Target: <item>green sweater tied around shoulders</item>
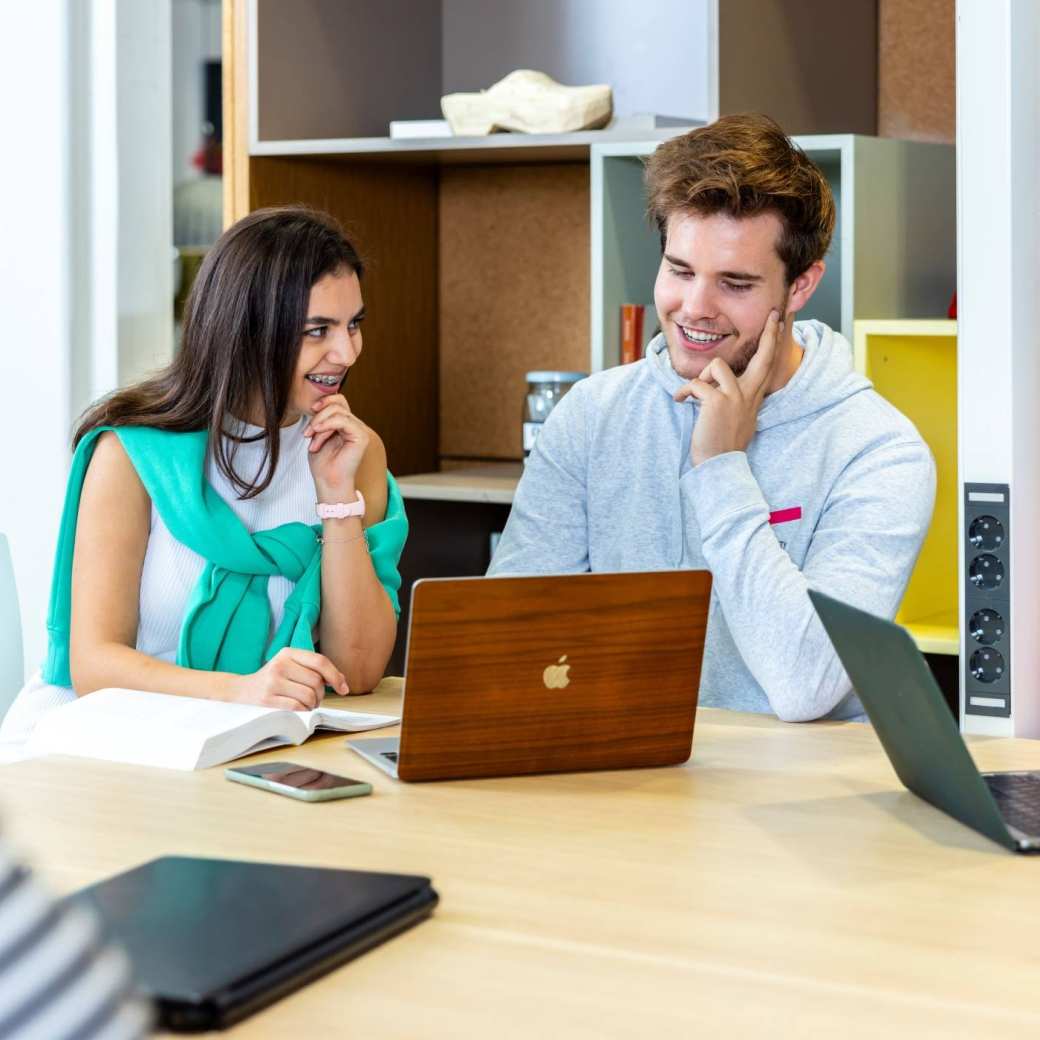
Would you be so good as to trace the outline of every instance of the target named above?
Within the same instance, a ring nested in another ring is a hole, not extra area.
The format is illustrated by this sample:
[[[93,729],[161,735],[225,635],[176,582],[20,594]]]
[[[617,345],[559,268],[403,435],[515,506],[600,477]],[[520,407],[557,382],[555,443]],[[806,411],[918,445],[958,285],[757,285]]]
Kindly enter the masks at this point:
[[[205,478],[208,431],[172,432],[146,427],[98,427],[82,438],[73,457],[59,533],[48,613],[49,647],[42,677],[49,683],[71,687],[69,648],[73,551],[83,482],[99,436],[109,429],[117,435],[158,513],[173,537],[207,561],[188,602],[180,634],[176,663],[187,668],[243,674],[254,672],[285,647],[314,650],[312,633],[319,619],[321,578],[320,524],[288,523],[251,534]],[[393,477],[389,474],[386,518],[364,532],[375,572],[399,617],[398,591],[402,581],[397,568],[409,529],[403,501]],[[282,575],[296,584],[285,603],[283,620],[269,643],[270,610],[266,586],[271,575]]]

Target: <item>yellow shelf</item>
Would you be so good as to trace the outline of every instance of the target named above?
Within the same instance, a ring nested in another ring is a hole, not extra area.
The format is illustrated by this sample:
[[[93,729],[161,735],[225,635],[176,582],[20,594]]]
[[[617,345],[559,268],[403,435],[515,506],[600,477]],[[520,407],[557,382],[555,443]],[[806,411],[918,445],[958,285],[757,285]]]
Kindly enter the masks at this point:
[[[953,609],[918,619],[912,619],[904,616],[900,618],[900,622],[909,632],[922,653],[958,655],[960,643],[957,609]]]
[[[945,319],[880,319],[878,320],[858,320],[854,322],[855,352],[858,368],[860,358],[865,356],[865,342],[867,337],[877,336],[951,338],[955,339],[957,331],[957,321]]]
[[[922,652],[950,654],[959,653],[958,580],[957,371],[956,322],[951,320],[883,320],[854,322],[854,348],[856,368],[872,380],[876,390],[913,422],[935,456],[937,472],[936,504],[931,526],[896,619],[910,631]]]

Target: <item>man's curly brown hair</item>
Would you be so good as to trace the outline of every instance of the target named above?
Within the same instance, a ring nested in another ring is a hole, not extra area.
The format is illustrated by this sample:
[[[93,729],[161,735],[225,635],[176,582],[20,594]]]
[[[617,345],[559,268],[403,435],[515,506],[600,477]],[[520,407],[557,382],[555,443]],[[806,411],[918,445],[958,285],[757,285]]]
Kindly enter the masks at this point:
[[[645,174],[649,215],[659,229],[663,250],[669,216],[678,211],[707,216],[722,212],[739,219],[765,212],[775,212],[784,226],[776,250],[785,266],[787,285],[826,254],[835,226],[835,206],[832,192],[821,170],[791,141],[776,122],[763,114],[748,113],[725,116],[709,125],[663,142],[647,161]]]

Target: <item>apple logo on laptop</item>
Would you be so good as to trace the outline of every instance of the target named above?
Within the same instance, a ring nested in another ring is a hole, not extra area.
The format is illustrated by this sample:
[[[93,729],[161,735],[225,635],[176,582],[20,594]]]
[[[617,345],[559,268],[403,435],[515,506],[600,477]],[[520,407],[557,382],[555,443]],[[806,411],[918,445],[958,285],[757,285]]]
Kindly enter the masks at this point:
[[[557,664],[546,667],[543,673],[543,683],[547,689],[561,689],[567,687],[570,681],[568,675],[570,665],[564,663],[567,659],[567,655],[562,655]]]

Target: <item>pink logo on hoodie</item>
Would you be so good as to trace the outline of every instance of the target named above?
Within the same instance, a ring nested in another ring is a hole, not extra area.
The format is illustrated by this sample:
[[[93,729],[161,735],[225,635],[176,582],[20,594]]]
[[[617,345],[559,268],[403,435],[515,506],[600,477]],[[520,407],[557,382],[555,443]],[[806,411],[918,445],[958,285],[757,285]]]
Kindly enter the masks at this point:
[[[802,510],[800,506],[796,506],[771,512],[769,515],[769,521],[770,525],[778,525],[802,519]]]

